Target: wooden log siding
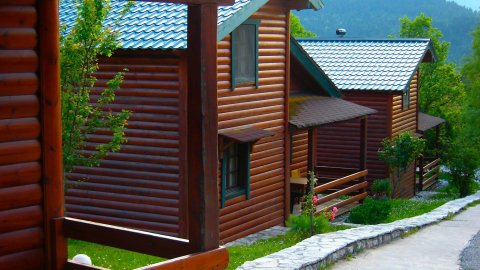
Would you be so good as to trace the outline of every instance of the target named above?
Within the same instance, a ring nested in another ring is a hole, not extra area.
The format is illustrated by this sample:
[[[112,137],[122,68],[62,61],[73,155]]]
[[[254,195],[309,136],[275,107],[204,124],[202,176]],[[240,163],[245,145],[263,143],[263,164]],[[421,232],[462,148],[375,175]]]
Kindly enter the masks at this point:
[[[184,212],[180,211],[181,191],[181,179],[183,179],[184,153],[185,137],[180,135],[186,123],[180,106],[185,106],[186,94],[179,89],[182,87],[180,71],[183,67],[179,57],[167,57],[155,54],[138,57],[143,52],[118,52],[111,59],[100,59],[100,69],[96,76],[98,80],[93,90],[92,101],[96,100],[100,92],[106,85],[106,81],[125,68],[128,69],[121,87],[117,92],[116,102],[109,107],[114,111],[125,109],[132,111],[126,134],[129,140],[118,153],[109,154],[98,168],[78,167],[68,176],[72,185],[67,191],[66,202],[67,216],[139,229],[175,236],[186,236]],[[85,151],[93,151],[98,144],[106,141],[110,136],[108,132],[100,131],[90,137]]]
[[[347,122],[319,128],[317,138],[318,138],[317,151],[317,165],[324,166],[355,168],[359,168],[360,148],[360,120],[353,120]],[[387,130],[389,114],[388,105],[391,98],[391,94],[373,93],[358,93],[343,92],[344,99],[377,110],[378,112],[369,116],[367,135],[368,140],[367,147],[367,168],[369,172],[367,178],[370,183],[375,179],[384,178],[388,176],[388,171],[384,163],[378,159],[377,151],[381,146],[381,141],[389,135]],[[337,175],[338,178],[345,175]]]
[[[41,140],[42,126],[46,125],[41,115],[42,97],[46,99],[55,95],[55,86],[50,89],[44,88],[49,84],[44,81],[40,82],[41,73],[50,72],[50,81],[54,84],[57,73],[50,69],[49,63],[44,62],[45,44],[39,37],[45,28],[57,29],[50,20],[43,20],[46,9],[50,9],[52,5],[33,0],[25,1],[17,1],[5,0],[0,5],[0,269],[44,269],[48,261],[49,235],[45,225],[49,225],[48,216],[55,211],[51,194],[44,194],[44,190],[52,191],[42,179],[49,179],[51,183],[57,183],[50,171],[46,168],[47,158],[56,159],[43,151],[45,145],[56,138],[46,136]],[[38,27],[37,20],[42,20],[44,28],[43,30]],[[43,111],[52,113],[51,107],[45,106]],[[56,16],[55,10],[48,10],[50,15]],[[50,145],[53,153],[58,145]],[[51,114],[53,123],[58,115]]]
[[[39,139],[40,134],[39,85],[37,70],[39,63],[36,49],[37,43],[36,16],[38,12],[35,5],[35,1],[28,1],[23,4],[16,4],[12,1],[0,5],[0,139],[0,268],[11,269],[42,269],[44,264],[43,227],[43,217],[42,200],[43,194],[41,180],[41,145]]]
[[[227,242],[284,222],[285,155],[286,151],[284,142],[286,111],[285,104],[287,92],[286,87],[286,70],[288,35],[289,28],[287,22],[288,11],[282,7],[282,1],[271,1],[250,18],[261,20],[259,31],[259,89],[252,86],[238,87],[232,91],[230,83],[231,57],[229,36],[218,44],[218,96],[219,130],[250,125],[275,132],[276,136],[262,139],[254,145],[251,155],[250,181],[251,185],[251,199],[247,200],[242,196],[226,201],[226,207],[220,209],[220,236],[221,242]],[[221,180],[221,174],[219,173],[219,184]]]
[[[302,177],[307,177],[308,169],[308,130],[299,130],[293,132],[292,137],[292,144],[291,148],[292,150],[291,157],[292,157],[290,165],[290,170],[299,169]]]
[[[402,95],[397,94],[392,96],[393,103],[392,110],[392,118],[391,135],[395,136],[405,131],[416,132],[417,128],[418,100],[418,70],[412,79],[410,86],[410,107],[403,109],[402,106]],[[415,195],[415,162],[412,162],[401,175],[401,182],[397,192],[394,196],[408,198]]]

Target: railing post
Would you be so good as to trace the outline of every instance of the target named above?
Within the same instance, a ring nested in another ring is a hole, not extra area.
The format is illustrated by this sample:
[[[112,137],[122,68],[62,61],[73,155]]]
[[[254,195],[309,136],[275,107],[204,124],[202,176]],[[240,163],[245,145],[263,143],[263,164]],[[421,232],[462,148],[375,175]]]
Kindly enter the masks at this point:
[[[419,178],[419,183],[418,187],[419,191],[421,191],[423,190],[424,172],[424,156],[422,155],[418,158]]]

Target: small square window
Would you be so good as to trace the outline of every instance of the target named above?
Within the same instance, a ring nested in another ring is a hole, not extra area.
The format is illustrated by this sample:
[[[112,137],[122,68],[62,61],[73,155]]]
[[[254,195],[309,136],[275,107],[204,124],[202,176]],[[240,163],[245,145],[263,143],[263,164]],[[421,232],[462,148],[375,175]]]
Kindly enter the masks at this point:
[[[232,91],[238,84],[255,84],[258,88],[258,30],[259,20],[248,20],[238,27],[232,32],[231,40],[232,52]]]
[[[410,105],[410,90],[407,90],[407,91],[403,93],[402,98],[402,110],[409,109]]]
[[[224,207],[226,200],[243,195],[245,194],[248,200],[250,190],[249,186],[250,170],[250,143],[244,143],[240,144],[234,143],[224,150],[222,162],[222,191],[221,206]]]

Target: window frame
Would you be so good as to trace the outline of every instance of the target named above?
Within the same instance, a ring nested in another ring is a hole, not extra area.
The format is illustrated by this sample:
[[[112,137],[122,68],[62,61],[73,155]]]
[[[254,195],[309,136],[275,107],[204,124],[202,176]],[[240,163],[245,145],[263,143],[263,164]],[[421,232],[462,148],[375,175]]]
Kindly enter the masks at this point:
[[[235,42],[237,38],[235,34],[236,28],[231,34],[231,90],[233,91],[237,86],[246,85],[254,85],[257,89],[259,86],[259,66],[258,68],[259,62],[259,30],[260,20],[249,19],[242,23],[239,27],[245,25],[255,25],[255,39],[254,37],[255,45],[255,57],[254,61],[255,67],[255,76],[254,81],[252,81],[237,83],[236,70],[235,66],[237,62],[237,47]]]
[[[229,156],[229,149],[224,149],[222,157],[221,166],[222,171],[221,180],[221,208],[225,207],[226,201],[230,199],[245,195],[247,200],[250,199],[250,163],[251,147],[250,143],[235,143],[229,146],[230,147],[236,145],[237,149],[237,171],[238,175],[237,176],[238,182],[243,182],[244,187],[238,187],[231,190],[227,190],[227,164]]]
[[[411,101],[410,100],[411,98],[410,93],[410,89],[406,89],[408,90],[402,93],[402,110],[405,110],[410,108]]]

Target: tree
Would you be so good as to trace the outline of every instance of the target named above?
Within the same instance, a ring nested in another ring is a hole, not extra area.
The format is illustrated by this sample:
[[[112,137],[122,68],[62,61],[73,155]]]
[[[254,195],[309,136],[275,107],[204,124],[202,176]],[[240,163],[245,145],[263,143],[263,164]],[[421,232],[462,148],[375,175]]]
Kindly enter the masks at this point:
[[[130,112],[123,110],[119,112],[113,112],[107,108],[115,99],[115,90],[118,89],[123,79],[124,72],[120,72],[112,79],[107,82],[106,88],[99,91],[92,91],[96,79],[94,75],[98,68],[98,56],[111,56],[114,50],[119,48],[118,35],[111,27],[104,27],[104,23],[111,9],[108,0],[85,0],[78,2],[77,17],[73,26],[69,28],[62,25],[60,45],[61,88],[62,102],[62,124],[63,160],[65,172],[70,172],[74,166],[96,166],[110,152],[118,151],[122,143],[127,141],[124,133]],[[93,152],[86,149],[88,135],[99,131],[112,135],[106,142],[97,144]],[[125,4],[122,15],[126,13],[132,4]],[[118,25],[118,21],[112,25]]]
[[[425,141],[414,136],[409,132],[403,132],[397,136],[390,138],[385,138],[382,142],[382,148],[378,152],[379,158],[387,164],[392,176],[395,172],[397,176],[391,179],[393,189],[391,194],[395,195],[400,185],[400,179],[401,170],[404,169],[420,156],[425,147]]]
[[[291,35],[295,37],[316,37],[316,34],[310,31],[305,29],[303,25],[301,23],[299,17],[292,13],[290,13],[290,25]]]
[[[420,65],[419,106],[420,111],[437,116],[441,117],[447,120],[447,128],[443,130],[440,139],[443,145],[447,145],[451,143],[454,133],[458,131],[460,127],[459,119],[461,118],[462,110],[465,100],[465,90],[460,73],[456,71],[455,64],[447,62],[450,44],[442,39],[443,35],[438,28],[433,27],[431,18],[422,13],[413,20],[406,17],[400,18],[401,26],[400,36],[407,38],[430,38],[437,56],[435,63],[425,63]],[[434,135],[426,133],[429,146],[434,145]],[[427,147],[430,149],[434,147]]]

